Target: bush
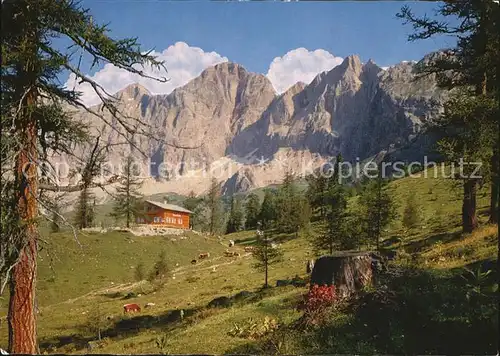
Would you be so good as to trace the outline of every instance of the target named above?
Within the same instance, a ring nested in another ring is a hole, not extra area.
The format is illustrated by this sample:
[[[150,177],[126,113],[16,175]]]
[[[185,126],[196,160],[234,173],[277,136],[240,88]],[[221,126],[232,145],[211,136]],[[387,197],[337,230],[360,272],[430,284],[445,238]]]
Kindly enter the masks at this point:
[[[152,282],[156,280],[159,281],[163,281],[166,276],[168,272],[168,267],[166,259],[166,255],[164,251],[162,251],[159,255],[158,259],[148,277],[148,281]]]
[[[298,310],[304,312],[303,322],[307,325],[320,325],[324,319],[327,310],[334,304],[337,299],[336,291],[334,286],[325,286],[313,285],[307,294],[304,295],[303,300],[299,303]]]
[[[410,195],[407,201],[403,214],[402,224],[407,230],[415,228],[419,225],[421,218],[421,210],[414,197],[414,195]]]
[[[242,325],[234,324],[234,326],[228,333],[230,336],[243,338],[247,339],[254,340],[258,339],[273,332],[279,328],[279,323],[274,319],[266,316],[261,323],[257,322],[250,318]]]
[[[136,267],[135,269],[134,276],[136,280],[137,281],[139,282],[145,279],[145,268],[143,263],[141,261]]]

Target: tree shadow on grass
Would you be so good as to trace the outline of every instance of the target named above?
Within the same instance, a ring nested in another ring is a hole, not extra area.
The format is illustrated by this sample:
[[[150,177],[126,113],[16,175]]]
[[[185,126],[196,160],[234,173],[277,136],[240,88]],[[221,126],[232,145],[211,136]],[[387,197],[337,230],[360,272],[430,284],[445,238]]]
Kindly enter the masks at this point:
[[[107,338],[118,339],[135,335],[144,330],[150,330],[159,329],[163,330],[177,326],[181,323],[180,310],[170,310],[163,314],[155,316],[149,315],[145,315],[125,316],[113,322],[111,326],[101,331],[101,338]],[[71,345],[76,351],[87,348],[89,342],[96,340],[96,335],[92,336],[86,336],[76,333],[75,334],[46,338],[40,340],[40,349],[45,350],[52,348],[59,348]],[[184,309],[184,318],[189,318],[202,309],[202,307],[196,308]],[[81,328],[83,332],[86,327],[82,324]]]
[[[388,354],[446,354],[450,355],[469,354],[491,354],[495,353],[498,334],[498,324],[495,297],[491,294],[477,295],[468,299],[467,295],[470,289],[458,271],[454,273],[406,268],[384,276],[382,283],[373,291],[365,294],[347,310],[352,317],[349,321],[341,324],[332,323],[311,334],[305,341],[305,347],[312,342],[324,346],[321,353],[344,353],[361,352],[358,345],[363,344],[366,352]],[[488,283],[492,284],[495,279],[491,279]]]
[[[463,270],[447,271],[424,270],[415,268],[395,268],[388,273],[381,276],[380,283],[372,290],[364,292],[346,308],[328,313],[328,322],[321,327],[304,331],[294,328],[293,324],[285,327],[284,331],[298,347],[292,353],[311,354],[443,354],[450,355],[473,354],[494,354],[497,346],[498,331],[497,307],[495,295],[486,291],[496,280],[495,271],[484,284],[484,295],[470,294],[471,288],[463,277],[467,275]],[[243,353],[260,353],[265,352],[269,339],[264,339],[257,342],[249,342],[227,352],[232,354]],[[480,261],[473,266],[483,266],[483,271],[496,268],[493,261]]]
[[[112,322],[111,326],[101,331],[101,338],[110,338],[116,340],[133,336],[145,330],[158,330],[167,331],[184,325],[180,316],[180,309],[175,309],[156,316],[150,315],[138,315],[124,316]],[[40,340],[40,346],[41,350],[49,350],[53,348],[58,348],[70,347],[76,351],[82,350],[88,348],[89,342],[96,341],[96,335],[88,336],[85,325],[80,325],[81,333],[47,338]],[[244,305],[259,302],[266,298],[274,295],[278,291],[274,288],[268,288],[252,292],[246,291],[242,291],[226,298],[230,301],[227,305],[219,306],[219,308],[234,307],[240,307]],[[207,306],[200,306],[196,308],[184,309],[183,317],[187,326],[197,321],[198,313],[202,314],[203,310],[212,309]]]
[[[435,234],[423,239],[406,243],[404,246],[405,251],[409,253],[413,253],[420,252],[425,249],[433,245],[438,242],[447,243],[459,239],[463,235],[458,231],[454,232],[444,232]]]

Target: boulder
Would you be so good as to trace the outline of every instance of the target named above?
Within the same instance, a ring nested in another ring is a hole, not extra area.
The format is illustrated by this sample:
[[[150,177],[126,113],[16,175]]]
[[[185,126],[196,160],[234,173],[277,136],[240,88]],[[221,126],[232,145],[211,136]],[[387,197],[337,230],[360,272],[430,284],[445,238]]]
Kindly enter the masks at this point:
[[[223,296],[214,299],[208,303],[208,307],[227,307],[231,306],[232,302],[230,298],[225,296]]]
[[[370,252],[353,252],[347,251],[345,252],[339,252],[331,256],[324,256],[316,260],[311,276],[310,285],[334,285],[339,296],[342,297],[349,297],[367,285],[371,284],[373,278],[374,268],[373,270],[374,253]]]

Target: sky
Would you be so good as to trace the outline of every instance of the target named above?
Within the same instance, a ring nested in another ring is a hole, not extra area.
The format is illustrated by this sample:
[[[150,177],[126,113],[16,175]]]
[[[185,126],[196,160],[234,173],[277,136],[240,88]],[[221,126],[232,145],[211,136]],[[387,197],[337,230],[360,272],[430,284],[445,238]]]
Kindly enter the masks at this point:
[[[356,54],[365,62],[371,59],[381,67],[388,67],[403,61],[418,60],[431,51],[454,45],[454,40],[448,36],[408,43],[407,38],[412,31],[411,26],[403,24],[395,15],[404,4],[409,4],[415,13],[433,15],[439,3],[433,2],[405,2],[401,1],[367,2],[228,2],[145,0],[83,0],[82,5],[89,8],[95,22],[102,24],[109,23],[112,38],[137,37],[144,50],[154,49],[159,58],[164,59],[168,73],[161,73],[148,69],[151,74],[169,77],[168,83],[161,83],[136,77],[109,65],[91,69],[89,58],[84,57],[80,68],[112,93],[137,81],[155,94],[167,94],[197,76],[206,68],[225,61],[236,62],[251,72],[262,73],[268,77],[279,94],[298,81],[308,83],[320,72],[331,69],[349,55]],[[85,102],[95,104],[98,100],[89,87],[76,85],[83,93]],[[74,80],[71,76],[65,83],[69,86],[74,86]]]

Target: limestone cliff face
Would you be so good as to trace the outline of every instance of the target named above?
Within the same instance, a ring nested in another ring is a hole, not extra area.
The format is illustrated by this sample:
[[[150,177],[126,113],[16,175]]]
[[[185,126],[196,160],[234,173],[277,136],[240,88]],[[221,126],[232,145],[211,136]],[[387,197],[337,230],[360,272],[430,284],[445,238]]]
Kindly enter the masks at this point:
[[[347,160],[364,159],[388,148],[396,149],[411,141],[424,121],[437,115],[446,93],[436,87],[434,78],[417,79],[414,73],[415,63],[401,63],[384,71],[370,60],[363,65],[358,56],[349,56],[341,65],[320,74],[310,84],[298,83],[281,95],[276,94],[270,81],[263,75],[247,72],[242,66],[232,63],[223,63],[207,69],[198,77],[167,95],[153,95],[140,85],[132,85],[116,94],[124,121],[138,133],[130,136],[108,113],[103,114],[112,126],[105,127],[97,120],[84,113],[77,114],[102,134],[103,139],[113,145],[109,152],[110,159],[115,160],[131,152],[149,168],[152,177],[165,172],[168,179],[157,186],[168,192],[169,181],[177,181],[171,188],[180,194],[194,190],[200,194],[207,186],[202,179],[185,180],[185,187],[179,183],[179,177],[187,177],[194,172],[209,177],[218,162],[234,162],[228,175],[219,175],[219,180],[224,183],[224,190],[229,193],[278,182],[282,179],[284,171],[279,169],[286,158],[286,167],[296,170],[303,170],[304,158],[308,157],[317,165],[341,152]],[[126,135],[132,143],[124,144]]]
[[[290,147],[297,150],[307,150],[326,156],[334,156],[340,151],[346,159],[365,158],[393,144],[400,145],[406,144],[418,130],[424,119],[438,114],[444,93],[437,89],[433,78],[417,79],[412,71],[414,63],[402,63],[384,71],[371,61],[363,65],[357,56],[352,56],[345,59],[343,63],[328,72],[321,73],[307,86],[296,85],[274,100],[261,119],[234,139],[230,151],[238,155],[243,155],[258,147],[263,155],[271,156],[281,147]],[[264,143],[258,146],[258,142]]]

